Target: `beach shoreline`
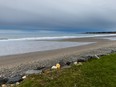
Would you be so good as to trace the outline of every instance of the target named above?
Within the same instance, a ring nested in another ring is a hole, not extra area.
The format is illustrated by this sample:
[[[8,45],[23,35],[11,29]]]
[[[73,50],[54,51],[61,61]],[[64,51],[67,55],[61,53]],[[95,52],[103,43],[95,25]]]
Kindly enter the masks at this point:
[[[71,47],[59,49],[47,51],[39,52],[34,52],[22,54],[13,55],[5,56],[1,56],[0,59],[0,75],[6,77],[10,77],[17,74],[24,74],[24,72],[28,70],[35,69],[38,67],[49,67],[57,63],[61,60],[66,61],[64,62],[71,61],[75,61],[79,58],[86,58],[86,56],[97,55],[105,55],[111,53],[112,49],[114,51],[116,51],[116,41],[106,40],[108,39],[102,39],[99,37],[100,38],[93,37],[89,37],[87,38],[75,38],[60,40],[61,41],[81,42],[96,42],[96,43],[80,46]]]

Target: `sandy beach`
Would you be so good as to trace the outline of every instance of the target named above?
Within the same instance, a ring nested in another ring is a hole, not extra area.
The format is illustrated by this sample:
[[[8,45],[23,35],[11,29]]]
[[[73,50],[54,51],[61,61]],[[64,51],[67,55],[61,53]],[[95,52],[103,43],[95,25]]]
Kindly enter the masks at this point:
[[[90,55],[95,55],[95,54],[99,55],[106,54],[111,52],[111,50],[116,50],[116,42],[115,40],[101,39],[101,37],[88,37],[84,38],[80,38],[68,39],[60,40],[61,41],[81,42],[96,42],[94,43],[82,46],[78,46],[65,48],[54,50],[39,52],[34,52],[22,54],[6,56],[1,56],[0,59],[0,74],[2,75],[11,76],[13,74],[19,73],[19,74],[24,72],[25,71],[29,69],[33,69],[40,66],[50,66],[56,63],[61,60],[70,61],[74,61],[83,56]],[[102,38],[104,38],[103,36]]]

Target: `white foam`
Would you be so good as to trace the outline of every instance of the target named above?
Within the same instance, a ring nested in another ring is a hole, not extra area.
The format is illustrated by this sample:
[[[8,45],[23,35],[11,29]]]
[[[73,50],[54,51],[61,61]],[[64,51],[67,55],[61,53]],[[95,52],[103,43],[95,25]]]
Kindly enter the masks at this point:
[[[32,37],[24,38],[20,38],[6,39],[1,39],[0,41],[18,41],[31,40],[53,40],[62,39],[73,38],[77,38],[90,37],[94,37],[107,36],[114,36],[115,35],[116,37],[116,34],[88,34],[90,35],[86,34],[84,35],[85,34],[82,35],[78,36],[80,35],[76,36],[61,36],[47,37]]]
[[[116,37],[108,37],[106,38],[102,38],[105,39],[111,40],[115,41],[116,39]]]

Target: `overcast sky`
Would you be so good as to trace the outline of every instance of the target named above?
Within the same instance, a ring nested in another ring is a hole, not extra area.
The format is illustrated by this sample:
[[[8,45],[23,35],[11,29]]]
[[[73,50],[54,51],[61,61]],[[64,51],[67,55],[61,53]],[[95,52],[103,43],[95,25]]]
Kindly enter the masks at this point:
[[[0,27],[1,29],[10,28],[19,29],[17,28],[25,29],[29,29],[27,28],[34,29],[46,29],[50,30],[61,29],[59,30],[66,29],[64,30],[68,29],[77,30],[78,32],[78,29],[89,30],[95,29],[100,30],[116,30],[116,0],[0,0]]]

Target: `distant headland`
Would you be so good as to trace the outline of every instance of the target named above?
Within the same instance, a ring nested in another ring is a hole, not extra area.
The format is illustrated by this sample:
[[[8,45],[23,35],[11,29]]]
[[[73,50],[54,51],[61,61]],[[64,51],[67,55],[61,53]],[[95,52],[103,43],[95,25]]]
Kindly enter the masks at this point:
[[[116,34],[116,30],[114,33],[114,31],[112,32],[85,32],[85,34]]]

